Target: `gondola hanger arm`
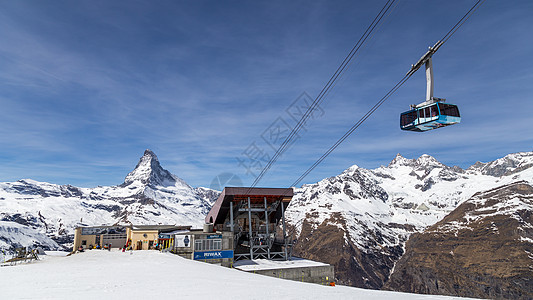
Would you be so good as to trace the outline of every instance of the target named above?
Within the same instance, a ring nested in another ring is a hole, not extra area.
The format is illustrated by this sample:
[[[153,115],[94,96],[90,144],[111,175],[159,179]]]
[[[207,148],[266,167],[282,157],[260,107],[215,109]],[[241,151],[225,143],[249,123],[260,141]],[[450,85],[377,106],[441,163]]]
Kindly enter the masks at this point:
[[[410,76],[414,74],[422,65],[424,65],[441,46],[443,42],[439,40],[433,47],[429,47],[428,51],[418,60],[416,64],[411,65],[411,69],[407,72],[406,76]]]

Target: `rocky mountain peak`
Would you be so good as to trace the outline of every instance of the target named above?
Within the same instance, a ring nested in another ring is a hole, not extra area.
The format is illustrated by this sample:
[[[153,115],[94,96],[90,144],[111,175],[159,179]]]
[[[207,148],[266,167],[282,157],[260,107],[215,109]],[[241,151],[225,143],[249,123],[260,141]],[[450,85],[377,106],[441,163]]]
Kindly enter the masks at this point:
[[[484,175],[487,175],[497,177],[509,175],[522,171],[533,166],[533,152],[520,152],[507,155],[504,157],[488,163],[477,162],[466,170],[474,172],[479,172]]]
[[[347,175],[353,175],[354,172],[360,168],[358,165],[352,165],[352,166],[345,170],[344,170],[342,174]]]
[[[398,153],[394,159],[389,163],[388,167],[405,166],[413,166],[415,162],[415,160],[413,159],[408,159],[404,157],[399,153]]]
[[[149,149],[146,149],[144,152],[143,157],[147,157],[153,159],[158,160],[158,159],[155,153]]]
[[[69,185],[59,185],[27,179],[11,182],[0,182],[0,248],[8,248],[15,243],[25,246],[42,245],[45,249],[68,248],[72,246],[74,228],[81,226],[94,226],[118,224],[180,224],[196,226],[202,226],[204,218],[219,192],[204,188],[193,188],[181,179],[162,168],[156,155],[150,150],[146,150],[133,171],[126,176],[124,183],[117,186],[100,186],[93,188],[79,188]]]
[[[434,166],[443,166],[443,164],[438,161],[438,160],[431,156],[426,154],[422,154],[416,161],[416,165],[421,167]]]
[[[134,170],[127,175],[124,182],[124,185],[129,185],[135,182],[139,182],[145,185],[157,185],[164,186],[175,185],[179,178],[173,175],[168,171],[162,168],[156,155],[153,151],[147,149],[142,156],[139,161]]]

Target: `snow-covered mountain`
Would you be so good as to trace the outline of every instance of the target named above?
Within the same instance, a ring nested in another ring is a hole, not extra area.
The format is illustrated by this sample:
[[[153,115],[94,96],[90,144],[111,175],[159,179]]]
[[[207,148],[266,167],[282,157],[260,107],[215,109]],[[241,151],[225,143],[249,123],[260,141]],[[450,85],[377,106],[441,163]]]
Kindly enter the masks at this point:
[[[298,189],[287,211],[288,222],[297,241],[294,248],[294,254],[304,257],[334,264],[338,277],[345,284],[369,288],[381,288],[388,279],[395,264],[404,252],[404,245],[412,233],[419,232],[442,219],[475,193],[518,181],[533,182],[533,152],[514,153],[490,163],[477,163],[465,170],[458,167],[445,166],[429,155],[424,155],[416,159],[407,159],[398,154],[389,165],[370,170],[364,169],[354,165],[337,176],[325,179],[315,184],[306,185]]]
[[[136,224],[172,224],[201,226],[217,192],[206,188],[193,188],[184,181],[161,167],[157,157],[152,151],[146,150],[134,170],[127,175],[123,183],[117,186],[89,188],[80,188],[68,185],[58,185],[26,179],[15,182],[0,183],[0,220],[3,221],[0,232],[0,247],[17,242],[30,241],[14,234],[2,234],[3,228],[16,228],[18,224],[24,225],[27,236],[31,230],[35,243],[52,248],[53,244],[43,242],[46,236],[67,247],[72,242],[73,230],[76,226],[87,225]],[[44,233],[45,237],[36,238]]]
[[[446,166],[427,154],[415,159],[408,159],[398,154],[389,165],[370,170],[353,165],[341,174],[295,190],[295,196],[286,212],[290,234],[295,241],[294,255],[329,263],[335,266],[337,278],[342,284],[378,289],[387,281],[395,265],[405,252],[405,244],[412,234],[419,232],[438,222],[476,193],[521,181],[533,184],[533,151],[508,155],[492,162],[475,164],[467,169]],[[72,241],[73,228],[82,225],[141,224],[176,224],[201,226],[204,217],[220,192],[205,188],[193,188],[181,179],[162,168],[155,154],[147,149],[134,170],[127,175],[123,183],[117,186],[90,188],[79,188],[68,185],[58,185],[28,180],[0,184],[0,247],[22,241],[54,248],[54,242],[67,247]]]
[[[33,229],[26,225],[24,225],[14,222],[0,221],[0,249],[8,249],[12,247],[15,247],[31,245],[38,245],[43,246],[49,249],[55,249],[62,247],[53,240],[47,236]]]
[[[420,233],[414,234],[406,244],[406,252],[398,262],[385,288],[398,291],[494,299],[533,299],[533,286],[531,282],[533,275],[533,186],[524,181],[501,186],[491,190],[475,194],[442,220]]]

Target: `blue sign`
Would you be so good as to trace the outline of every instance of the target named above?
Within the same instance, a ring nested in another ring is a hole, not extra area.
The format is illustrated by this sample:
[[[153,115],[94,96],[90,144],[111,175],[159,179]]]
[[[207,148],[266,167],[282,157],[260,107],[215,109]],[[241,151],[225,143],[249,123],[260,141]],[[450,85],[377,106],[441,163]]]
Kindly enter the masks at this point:
[[[207,239],[221,239],[222,237],[222,235],[209,235],[208,234]]]
[[[234,256],[234,251],[232,250],[225,250],[221,251],[213,251],[195,252],[194,255],[194,260],[201,260],[216,259],[229,258],[233,258]]]

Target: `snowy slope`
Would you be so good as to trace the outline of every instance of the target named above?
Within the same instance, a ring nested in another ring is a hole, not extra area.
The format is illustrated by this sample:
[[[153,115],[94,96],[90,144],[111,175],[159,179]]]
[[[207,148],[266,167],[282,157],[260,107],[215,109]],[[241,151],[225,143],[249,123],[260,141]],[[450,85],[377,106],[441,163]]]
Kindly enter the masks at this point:
[[[2,297],[6,299],[97,299],[101,298],[118,299],[124,298],[133,299],[237,299],[241,298],[254,299],[394,299],[455,299],[451,297],[421,295],[393,292],[369,290],[340,286],[332,287],[286,280],[259,275],[185,259],[175,255],[149,251],[136,251],[131,254],[114,251],[109,252],[93,250],[67,257],[45,256],[43,260],[28,264],[1,268],[0,281],[2,285]],[[29,281],[32,288],[27,288]]]
[[[380,288],[397,261],[403,253],[404,243],[412,233],[418,232],[442,219],[475,193],[521,180],[533,183],[533,152],[515,153],[490,163],[477,163],[466,170],[456,167],[445,166],[429,155],[423,155],[417,159],[407,159],[398,154],[389,165],[370,170],[364,169],[354,165],[337,176],[325,179],[315,184],[305,185],[298,190],[287,211],[287,216],[294,235],[298,240],[295,254],[335,264],[341,278],[348,284],[372,288]],[[341,244],[331,239],[321,245],[311,245],[312,241],[319,238],[318,232],[326,232],[330,237],[334,231],[330,228],[335,228],[343,233],[343,240]],[[328,243],[342,246],[347,254],[344,260],[338,260],[327,252]]]
[[[303,221],[307,211],[318,212],[317,223],[321,223],[333,212],[339,212],[372,226],[381,223],[409,224],[421,229],[438,221],[475,193],[520,180],[533,181],[533,152],[512,154],[491,163],[474,165],[465,171],[457,167],[452,168],[442,164],[429,155],[424,155],[415,160],[403,158],[400,154],[388,165],[372,170],[367,170],[354,165],[338,176],[325,179],[315,184],[308,185],[296,190],[297,194],[287,212],[291,222],[296,225]],[[494,172],[503,162],[513,159],[514,164]],[[388,244],[397,244],[396,240],[384,240]],[[357,244],[364,245],[364,240],[357,240]],[[521,166],[529,166],[519,172]],[[301,226],[296,226],[298,231]]]
[[[58,185],[26,179],[15,182],[0,183],[0,220],[5,221],[15,222],[47,235],[67,247],[72,241],[74,227],[82,225],[143,224],[171,224],[201,226],[203,220],[211,205],[211,199],[216,192],[208,189],[193,188],[181,179],[161,167],[156,155],[151,150],[146,150],[135,169],[126,176],[124,183],[117,186],[89,188],[79,188],[68,185]]]
[[[488,299],[533,299],[533,286],[531,282],[533,275],[533,185],[520,181],[476,194],[443,219],[423,232],[413,235],[406,244],[406,252],[398,262],[385,288],[398,291],[477,297]]]
[[[7,249],[11,247],[11,245],[24,246],[28,246],[33,248],[37,245],[42,245],[48,248],[55,249],[60,247],[56,242],[47,236],[45,232],[39,232],[27,226],[25,226],[15,222],[0,221],[0,249]]]

